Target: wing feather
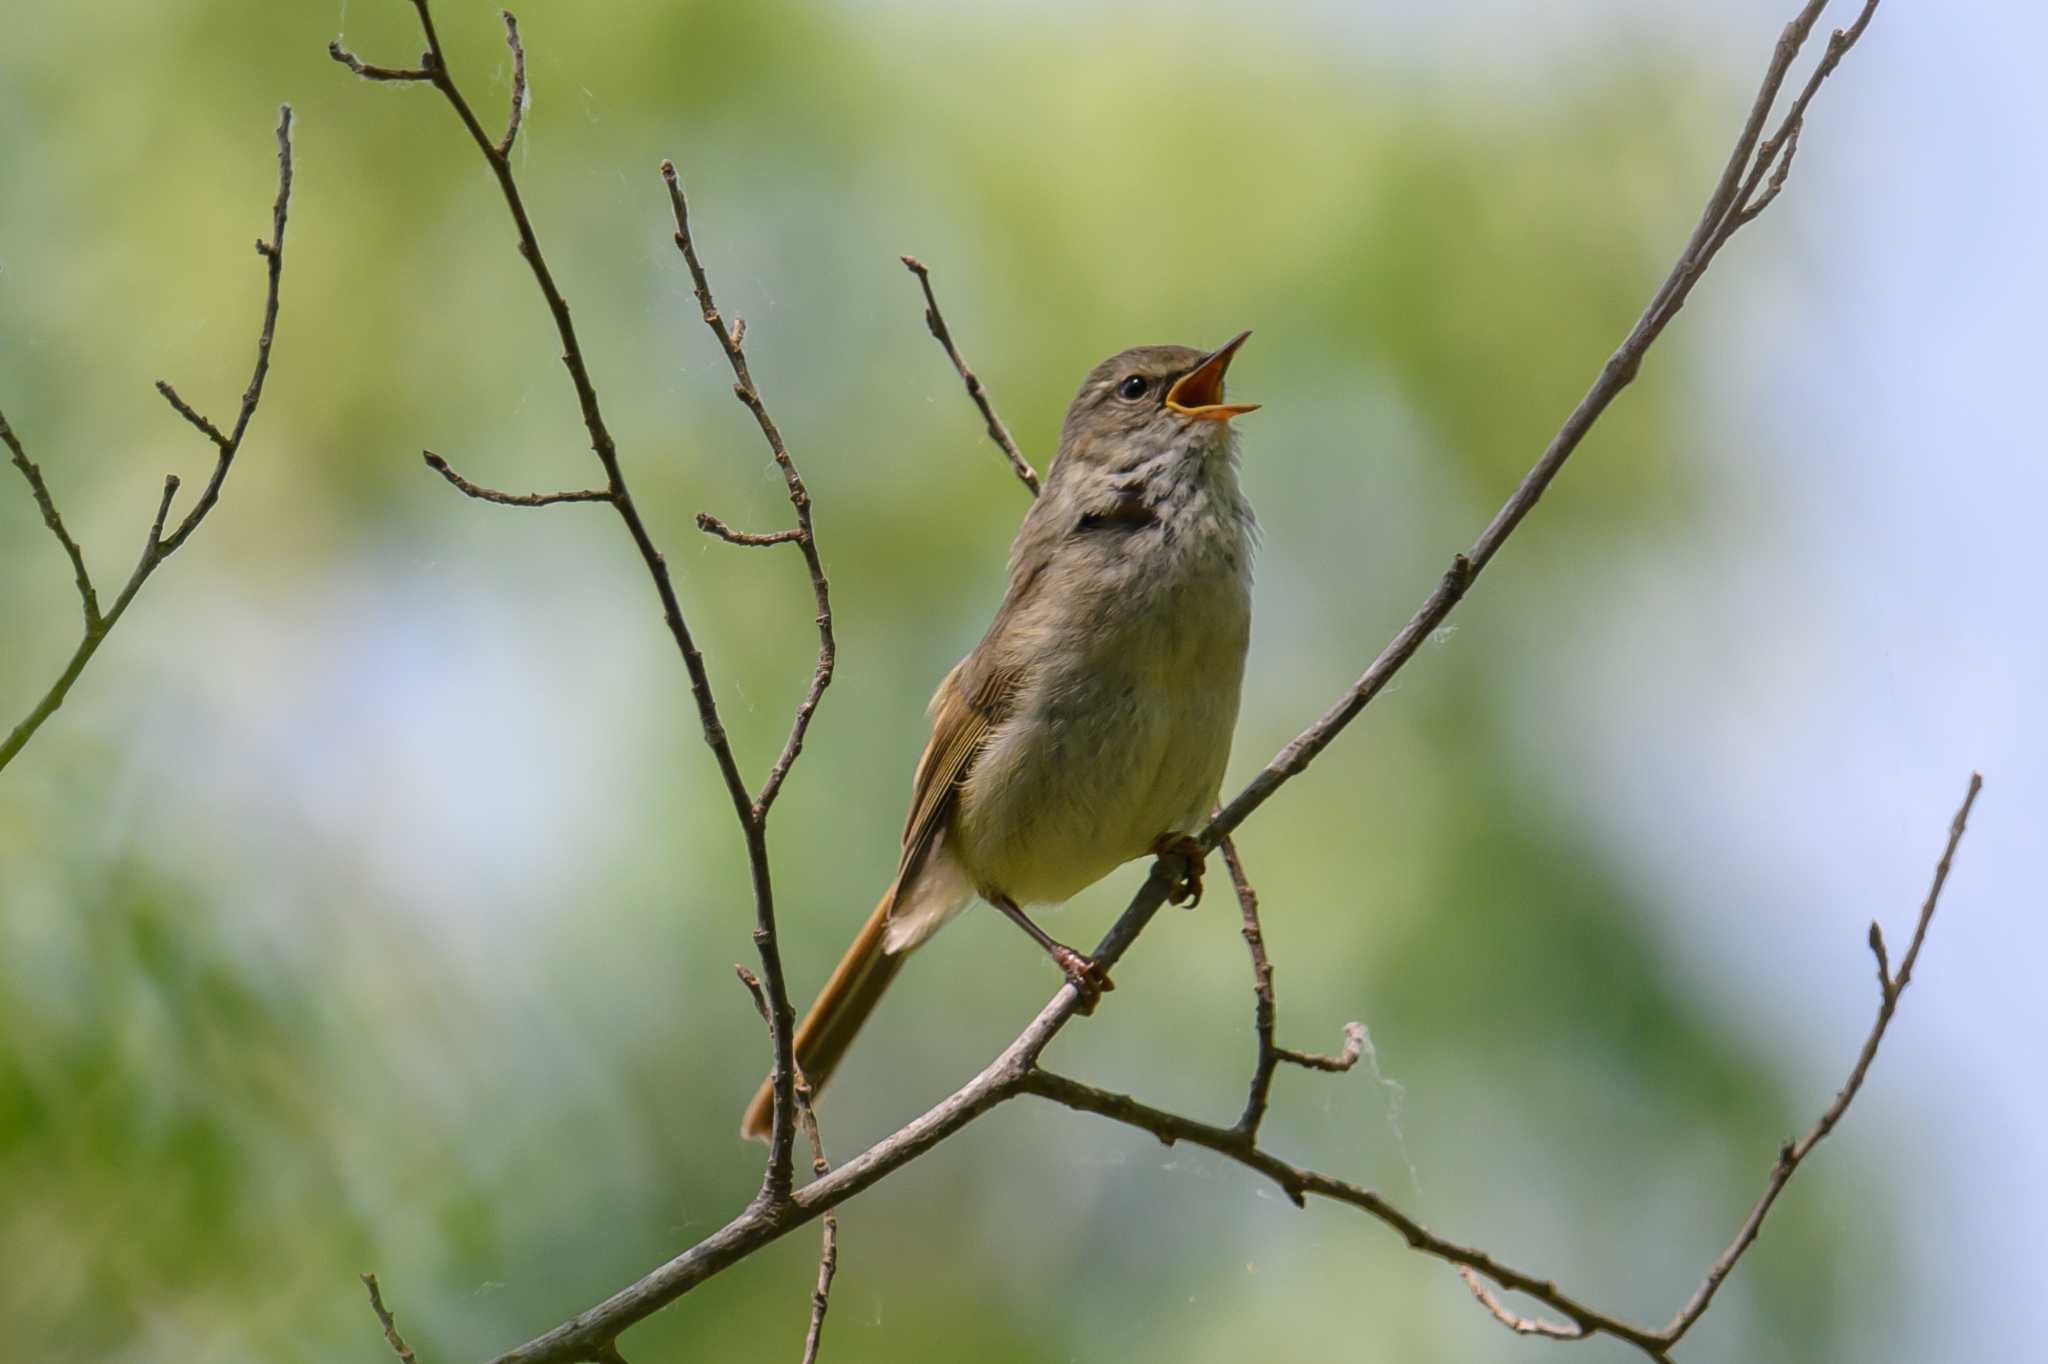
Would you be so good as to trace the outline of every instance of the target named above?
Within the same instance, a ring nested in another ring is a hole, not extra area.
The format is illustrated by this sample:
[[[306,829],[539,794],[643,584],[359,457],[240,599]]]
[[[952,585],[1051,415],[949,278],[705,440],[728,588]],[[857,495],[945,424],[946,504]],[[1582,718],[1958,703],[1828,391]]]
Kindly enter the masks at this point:
[[[916,768],[912,801],[903,836],[903,850],[896,881],[899,890],[908,887],[946,827],[956,795],[993,730],[1009,716],[1026,668],[1019,662],[993,653],[992,642],[1003,638],[1006,624],[1032,596],[1044,566],[1042,558],[1012,577],[1012,585],[981,643],[947,674],[932,698],[933,730]]]
[[[912,804],[903,834],[903,852],[898,874],[898,884],[908,884],[945,827],[956,794],[995,725],[1006,716],[1014,678],[992,678],[975,696],[966,695],[959,686],[965,662],[949,673],[934,699],[933,731],[917,767]]]

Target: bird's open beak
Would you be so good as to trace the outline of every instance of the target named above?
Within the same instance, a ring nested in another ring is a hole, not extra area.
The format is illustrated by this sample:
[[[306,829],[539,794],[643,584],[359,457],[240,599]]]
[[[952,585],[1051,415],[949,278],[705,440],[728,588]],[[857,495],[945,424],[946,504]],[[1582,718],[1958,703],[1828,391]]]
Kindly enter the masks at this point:
[[[1224,375],[1234,355],[1252,332],[1242,332],[1205,358],[1191,371],[1179,379],[1168,392],[1165,405],[1181,414],[1195,419],[1225,422],[1238,415],[1257,410],[1258,404],[1226,404],[1221,401],[1224,395]]]

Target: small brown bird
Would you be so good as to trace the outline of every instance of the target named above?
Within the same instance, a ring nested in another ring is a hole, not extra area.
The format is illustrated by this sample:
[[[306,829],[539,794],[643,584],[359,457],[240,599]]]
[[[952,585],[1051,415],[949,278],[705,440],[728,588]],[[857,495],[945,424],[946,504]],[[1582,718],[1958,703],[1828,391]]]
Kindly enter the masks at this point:
[[[1135,347],[1091,371],[1068,410],[1056,459],[1011,548],[1006,595],[982,641],[942,680],[931,703],[932,733],[918,764],[897,875],[796,1031],[795,1060],[814,1093],[821,1089],[911,951],[979,896],[1011,918],[1050,955],[1089,1003],[1112,984],[1093,962],[1040,929],[1022,906],[1063,902],[1128,860],[1167,851],[1194,852],[1191,838],[1218,799],[1236,718],[1249,635],[1254,516],[1239,487],[1233,418],[1255,407],[1224,402],[1224,374],[1248,331],[1211,353],[1175,346]],[[743,1136],[768,1137],[773,1096],[765,1083],[744,1115]],[[1199,861],[1188,888],[1199,896]]]

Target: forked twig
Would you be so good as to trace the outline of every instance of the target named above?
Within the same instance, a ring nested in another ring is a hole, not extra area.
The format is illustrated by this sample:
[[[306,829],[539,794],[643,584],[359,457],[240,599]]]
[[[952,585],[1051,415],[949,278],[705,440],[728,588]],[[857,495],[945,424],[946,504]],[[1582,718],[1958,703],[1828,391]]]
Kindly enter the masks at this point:
[[[332,59],[365,78],[430,83],[452,108],[494,176],[517,232],[519,247],[553,321],[586,431],[606,479],[601,496],[497,494],[461,480],[436,457],[428,462],[466,494],[522,506],[567,501],[607,501],[619,516],[654,584],[670,632],[684,663],[702,727],[746,843],[755,908],[755,939],[773,1043],[774,1122],[759,1202],[766,1209],[787,1205],[792,1185],[796,1126],[791,1039],[794,1023],[777,938],[771,873],[765,835],[767,810],[800,750],[805,730],[831,675],[831,624],[828,589],[815,548],[808,494],[747,373],[738,338],[718,328],[739,379],[738,394],[755,413],[785,475],[796,511],[819,612],[820,660],[789,737],[758,797],[749,791],[720,716],[709,672],[682,610],[666,560],[655,545],[629,489],[614,438],[603,415],[567,301],[544,254],[511,163],[510,152],[526,100],[524,52],[516,18],[503,12],[507,43],[514,55],[515,106],[504,137],[492,140],[452,76],[428,0],[411,0],[427,47],[417,68],[381,68],[363,62],[337,42],[328,45]],[[710,296],[687,240],[680,192],[670,167],[665,169],[678,213],[678,235],[708,310]],[[593,1353],[615,1351],[615,1334],[589,1346]]]
[[[1880,972],[1880,1003],[1876,1019],[1845,1084],[1805,1135],[1782,1146],[1765,1187],[1725,1251],[1710,1268],[1700,1286],[1660,1334],[1671,1345],[1681,1339],[1704,1314],[1735,1265],[1754,1242],[1773,1204],[1804,1160],[1836,1126],[1858,1094],[1910,977],[1971,811],[1983,784],[1981,775],[1972,772],[1964,800],[1951,821],[1947,841],[1917,919],[1909,948],[1895,977],[1888,974],[1882,931],[1873,919],[1868,938]]]
[[[816,610],[818,649],[811,685],[799,705],[782,749],[754,801],[757,817],[765,818],[802,748],[810,722],[835,670],[836,651],[828,582],[817,547],[810,494],[755,384],[744,351],[745,323],[736,320],[730,328],[722,320],[690,231],[688,203],[673,163],[665,160],[659,167],[670,197],[675,226],[674,240],[689,273],[704,323],[719,343],[735,378],[734,395],[751,412],[783,477],[796,519],[795,530],[757,537],[731,530],[715,517],[699,514],[699,527],[735,543],[753,545],[792,543],[798,546],[809,576]]]
[[[1366,1038],[1363,1024],[1354,1021],[1344,1026],[1345,1046],[1337,1056],[1299,1052],[1276,1043],[1277,1007],[1271,963],[1265,947],[1259,902],[1233,841],[1226,835],[1219,844],[1240,909],[1242,923],[1241,934],[1247,946],[1254,980],[1255,1003],[1254,1024],[1256,1055],[1246,1101],[1234,1130],[1248,1144],[1256,1141],[1269,1101],[1273,1079],[1281,1062],[1326,1072],[1348,1072],[1362,1056]]]
[[[188,540],[214,507],[261,398],[268,372],[279,307],[286,223],[292,188],[292,108],[282,105],[276,135],[279,173],[270,240],[257,239],[255,249],[265,263],[267,286],[253,370],[231,430],[226,432],[185,400],[169,382],[159,380],[155,386],[175,411],[208,438],[217,451],[214,467],[196,502],[167,535],[171,502],[181,483],[175,475],[167,476],[161,500],[137,564],[109,608],[102,609],[81,549],[66,528],[39,469],[28,457],[17,435],[0,414],[0,439],[29,486],[47,527],[62,547],[72,567],[84,618],[81,638],[65,668],[37,704],[0,743],[0,769],[6,766],[59,707],[95,653],[156,569]]]

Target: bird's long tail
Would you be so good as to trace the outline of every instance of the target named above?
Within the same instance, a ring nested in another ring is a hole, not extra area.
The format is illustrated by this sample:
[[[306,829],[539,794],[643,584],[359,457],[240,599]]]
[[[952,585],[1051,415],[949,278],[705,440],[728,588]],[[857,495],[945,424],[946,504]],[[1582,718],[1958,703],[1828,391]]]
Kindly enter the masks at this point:
[[[815,1098],[908,956],[908,952],[885,953],[885,933],[897,890],[893,885],[863,926],[799,1026],[794,1037],[795,1059]],[[770,1136],[773,1103],[772,1084],[765,1080],[746,1111],[741,1128],[742,1137],[765,1140]]]

